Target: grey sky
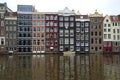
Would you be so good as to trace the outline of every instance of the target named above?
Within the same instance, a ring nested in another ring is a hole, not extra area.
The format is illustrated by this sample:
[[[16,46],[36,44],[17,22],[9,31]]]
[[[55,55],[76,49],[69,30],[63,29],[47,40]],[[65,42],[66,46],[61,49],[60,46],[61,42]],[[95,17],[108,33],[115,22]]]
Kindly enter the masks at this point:
[[[116,15],[120,14],[120,0],[1,0],[0,2],[2,3],[6,2],[9,8],[13,10],[13,11],[17,11],[17,5],[20,4],[32,5],[35,6],[38,11],[43,12],[57,12],[58,10],[62,10],[66,7],[70,8],[68,9],[74,9],[77,13],[78,9],[80,13],[83,14],[87,14],[94,13],[94,12],[97,8],[98,12],[105,14],[104,15],[108,14],[109,15]]]

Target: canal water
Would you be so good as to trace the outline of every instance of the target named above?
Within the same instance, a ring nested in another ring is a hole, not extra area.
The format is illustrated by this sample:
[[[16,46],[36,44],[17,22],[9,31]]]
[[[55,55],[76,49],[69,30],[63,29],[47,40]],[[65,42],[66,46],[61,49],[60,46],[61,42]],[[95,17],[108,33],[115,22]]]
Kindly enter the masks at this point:
[[[52,54],[48,55],[0,55],[0,80],[120,80],[120,55],[109,55],[111,54],[103,55],[94,54],[86,55],[82,55],[68,56],[64,56],[55,54]]]

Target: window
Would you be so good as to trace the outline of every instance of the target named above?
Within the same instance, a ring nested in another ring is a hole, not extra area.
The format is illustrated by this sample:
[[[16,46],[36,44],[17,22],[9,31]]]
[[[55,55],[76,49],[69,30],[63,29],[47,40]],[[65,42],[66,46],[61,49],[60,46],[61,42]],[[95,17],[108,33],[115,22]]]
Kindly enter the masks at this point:
[[[76,51],[80,51],[80,47],[76,47]]]
[[[81,46],[84,46],[84,42],[81,42]]]
[[[53,22],[50,22],[50,26],[53,26]]]
[[[85,46],[88,46],[89,45],[88,42],[85,42]]]
[[[33,25],[34,26],[38,25],[37,24],[34,20]]]
[[[97,45],[98,41],[97,38],[95,38],[95,42]]]
[[[68,28],[69,24],[68,22],[65,22],[64,25],[66,29]]]
[[[1,45],[2,45],[6,44],[4,42],[4,40],[5,39],[1,38]]]
[[[16,26],[15,27],[14,25],[13,30],[16,31]]]
[[[40,45],[40,40],[37,40],[37,45]]]
[[[56,22],[54,22],[54,26],[58,26],[58,23]]]
[[[40,37],[40,33],[37,33],[37,37]]]
[[[109,25],[108,23],[108,27],[111,27],[110,23]]]
[[[58,16],[54,16],[54,20],[57,20]]]
[[[38,26],[37,31],[40,31],[40,27],[39,28]]]
[[[9,29],[11,32],[13,30],[12,26],[10,26]]]
[[[16,39],[16,34],[14,32],[13,37],[13,39]]]
[[[91,44],[93,44],[94,43],[94,39],[92,38],[91,40]]]
[[[69,30],[65,30],[65,36],[69,36]]]
[[[54,32],[57,32],[57,28],[54,28]]]
[[[4,24],[4,21],[1,21],[1,25],[3,28]]]
[[[99,40],[99,44],[103,43],[102,42],[101,37]]]
[[[63,46],[60,46],[60,51],[63,51]]]
[[[97,36],[97,32],[95,32],[95,36]]]
[[[83,46],[81,49],[82,53],[84,50]]]
[[[84,27],[84,22],[81,22],[81,27]]]
[[[74,31],[72,30],[70,30],[70,36],[74,36]]]
[[[41,37],[44,38],[44,34],[42,32]]]
[[[117,34],[117,39],[120,40],[120,36],[118,35]]]
[[[42,44],[43,47],[44,45],[44,40],[41,40]]]
[[[53,28],[50,28],[50,32],[53,32]]]
[[[85,26],[88,27],[89,25],[88,21],[87,23],[86,21]]]
[[[74,46],[70,46],[70,51],[74,51]]]
[[[33,33],[33,37],[36,37],[36,33]]]
[[[60,30],[59,35],[62,36],[63,36],[63,30]]]
[[[9,29],[8,25],[7,27],[6,25],[6,31],[10,30]]]
[[[49,22],[46,22],[46,26],[49,26]]]
[[[106,18],[106,22],[109,22],[108,18],[107,20]]]
[[[63,27],[63,22],[60,22],[59,25],[61,27]]]
[[[42,32],[46,31],[45,30],[43,26],[42,28]]]
[[[87,27],[86,29],[85,27],[85,32],[89,32]]]
[[[36,40],[33,40],[33,45],[36,45]]]
[[[62,44],[63,44],[63,38],[60,38],[60,39],[59,43]]]
[[[108,29],[108,32],[111,32],[111,29]]]
[[[101,32],[99,32],[99,36],[101,36]]]
[[[70,27],[73,27],[74,26],[74,22],[70,22]]]
[[[64,17],[64,20],[67,21],[69,20],[69,17]]]
[[[84,40],[84,34],[81,35],[81,40]]]
[[[8,21],[6,21],[6,24],[8,24]]]
[[[44,18],[46,17],[42,16],[42,20],[46,19]]]
[[[111,34],[108,34],[108,39],[111,39]]]
[[[104,34],[104,39],[107,39],[107,34]]]
[[[69,38],[65,38],[65,44],[69,44]]]
[[[118,28],[117,31],[118,34],[120,32]]]
[[[51,14],[50,19],[51,20],[53,20],[53,16]]]
[[[98,22],[98,19],[96,18],[93,20],[96,22]]]
[[[59,21],[63,21],[63,17],[59,17]]]
[[[70,21],[74,21],[74,17],[70,17]]]
[[[88,34],[85,34],[85,40],[88,40],[89,39]]]
[[[116,29],[113,29],[113,33],[116,33],[115,30]]]
[[[49,20],[49,16],[46,16],[46,20]]]
[[[113,39],[116,40],[116,35],[113,35]]]
[[[37,26],[40,26],[40,22],[37,22]]]
[[[1,13],[1,18],[4,18],[4,13]]]
[[[81,28],[81,33],[84,33],[84,28]]]
[[[76,26],[79,27],[80,27],[80,22],[76,22]]]
[[[91,34],[92,37],[94,35],[92,31]]]
[[[80,42],[78,41],[76,41],[76,46],[80,46]]]
[[[12,33],[9,33],[9,38],[12,39]]]
[[[45,22],[43,20],[42,22],[42,26],[45,26]]]
[[[36,31],[36,27],[35,28],[34,26],[33,31]]]
[[[95,51],[98,51],[98,47],[95,47]]]
[[[89,48],[87,47],[85,47],[85,51],[89,51]]]
[[[104,32],[107,32],[106,28],[105,30],[104,28]]]
[[[104,24],[104,27],[106,27],[106,24]]]
[[[70,38],[70,44],[74,44],[74,38]]]
[[[80,28],[76,28],[76,32],[80,32]]]
[[[13,24],[16,24],[16,21],[13,21]]]
[[[80,40],[80,33],[76,33],[76,40]]]
[[[115,23],[115,26],[117,26],[117,23]]]

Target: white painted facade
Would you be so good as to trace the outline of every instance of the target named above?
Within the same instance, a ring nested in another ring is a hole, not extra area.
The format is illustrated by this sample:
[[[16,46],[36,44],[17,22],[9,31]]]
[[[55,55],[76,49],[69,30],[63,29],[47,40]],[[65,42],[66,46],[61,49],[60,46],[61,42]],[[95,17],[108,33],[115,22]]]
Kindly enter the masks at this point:
[[[117,21],[113,22],[115,21],[111,21],[110,16],[107,15],[104,19],[103,24],[103,41],[120,41],[120,22],[115,22]],[[113,26],[113,24],[114,24],[114,25]],[[118,25],[115,25],[116,24]]]

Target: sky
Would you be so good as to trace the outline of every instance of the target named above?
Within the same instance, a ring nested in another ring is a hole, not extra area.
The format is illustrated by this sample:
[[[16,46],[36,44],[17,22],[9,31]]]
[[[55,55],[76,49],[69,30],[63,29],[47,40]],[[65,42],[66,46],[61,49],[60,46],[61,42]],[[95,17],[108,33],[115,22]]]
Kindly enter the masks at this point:
[[[120,0],[0,0],[0,3],[2,3],[6,2],[9,8],[14,11],[17,11],[17,6],[18,4],[27,5],[31,5],[35,6],[36,9],[40,12],[57,12],[58,10],[62,10],[66,7],[67,7],[71,10],[73,10],[74,9],[76,13],[79,10],[80,13],[83,14],[91,14],[89,13],[93,14],[95,11],[96,10],[100,13],[104,15],[116,15],[120,14]]]

